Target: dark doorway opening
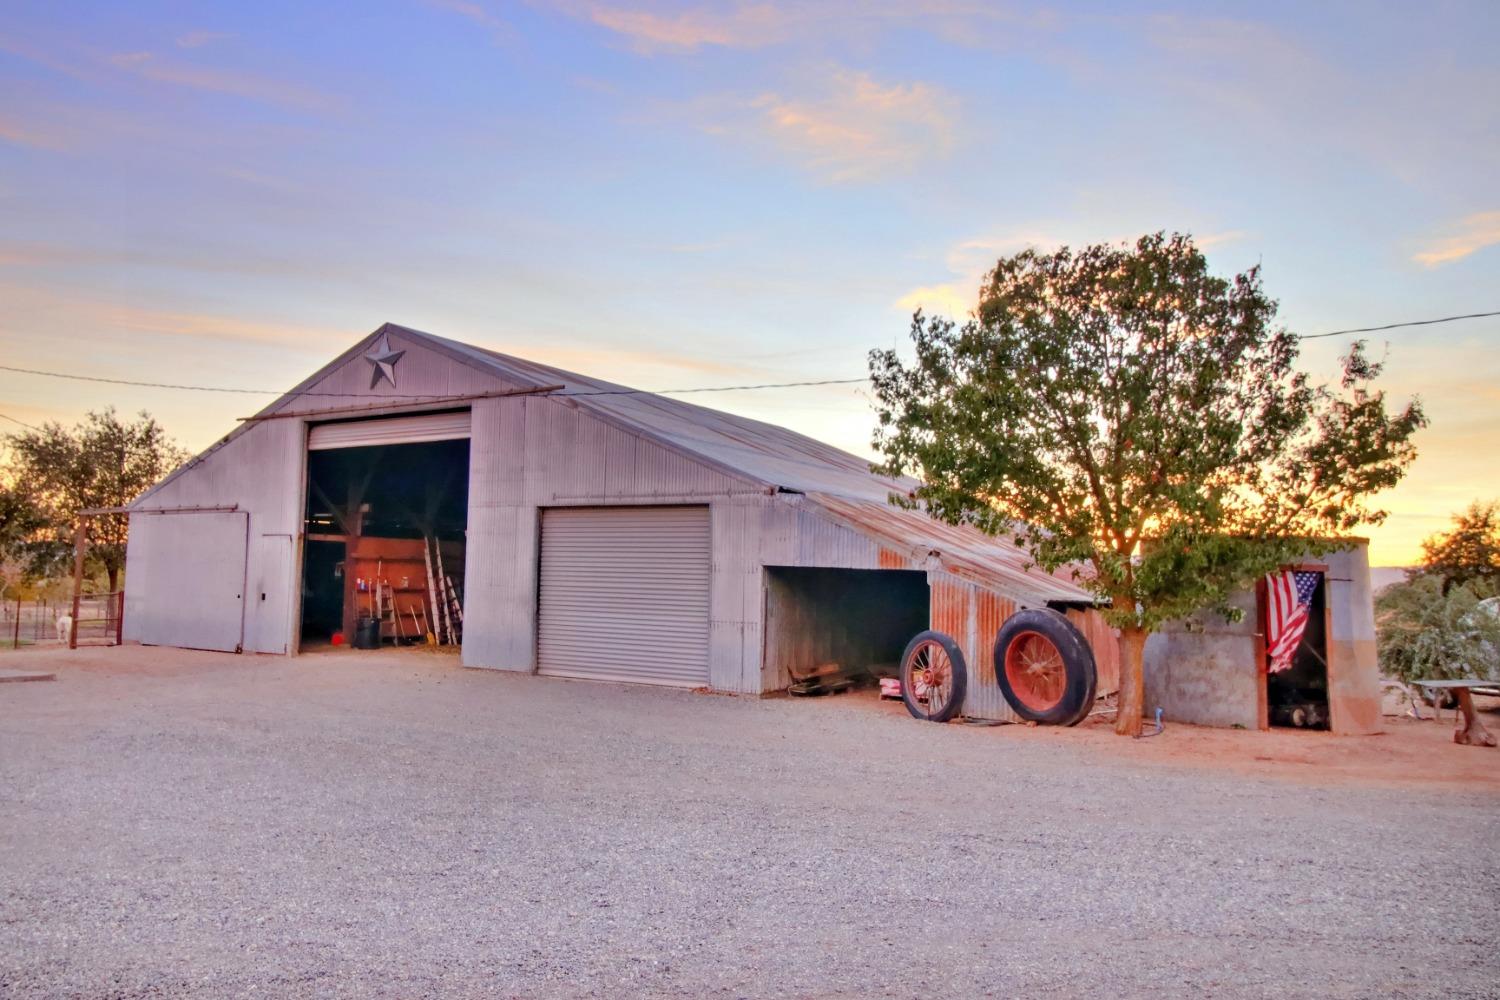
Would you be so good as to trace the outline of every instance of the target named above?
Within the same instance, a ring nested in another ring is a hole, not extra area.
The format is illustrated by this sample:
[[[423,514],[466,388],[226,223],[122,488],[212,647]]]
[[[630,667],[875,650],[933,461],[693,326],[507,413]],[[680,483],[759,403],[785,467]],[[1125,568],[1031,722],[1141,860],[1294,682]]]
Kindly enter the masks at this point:
[[[388,643],[427,641],[429,633],[438,645],[461,642],[469,468],[469,440],[463,440],[312,450],[308,454],[301,630],[303,644],[337,641],[352,643],[364,622],[362,635]]]
[[[844,675],[854,677],[895,675],[904,647],[919,632],[928,628],[930,596],[926,574],[919,571],[766,567],[765,677],[774,679],[774,689],[780,689],[812,675],[818,668],[837,663]]]
[[[1326,574],[1317,572],[1318,579],[1309,607],[1306,627],[1289,669],[1276,673],[1267,673],[1267,713],[1270,726],[1325,730],[1329,728]],[[1264,605],[1260,611],[1263,627],[1266,620]]]

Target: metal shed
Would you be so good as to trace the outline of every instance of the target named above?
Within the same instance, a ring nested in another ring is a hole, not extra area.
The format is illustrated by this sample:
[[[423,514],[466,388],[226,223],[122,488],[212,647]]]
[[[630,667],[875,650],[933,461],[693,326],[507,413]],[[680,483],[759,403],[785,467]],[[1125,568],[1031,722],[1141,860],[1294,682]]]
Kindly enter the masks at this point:
[[[994,682],[989,646],[1001,622],[1018,608],[1066,607],[1093,641],[1104,691],[1115,686],[1115,648],[1087,593],[1068,581],[1029,567],[1020,550],[976,530],[949,526],[888,503],[915,483],[875,476],[865,460],[781,427],[623,387],[387,323],[150,490],[133,505],[126,590],[125,638],[145,643],[296,654],[314,595],[308,581],[333,543],[356,557],[355,529],[329,521],[320,511],[341,506],[329,486],[341,466],[369,468],[365,483],[395,456],[455,485],[443,543],[464,591],[462,662],[467,666],[588,678],[704,686],[717,691],[758,694],[785,688],[799,660],[830,654],[829,641],[856,642],[845,616],[868,614],[882,602],[921,603],[915,617],[956,637],[971,667],[967,715],[1011,718]],[[344,518],[379,520],[383,506],[420,507],[420,500],[383,493],[374,510],[351,495]],[[390,565],[400,564],[399,538],[357,540]]]

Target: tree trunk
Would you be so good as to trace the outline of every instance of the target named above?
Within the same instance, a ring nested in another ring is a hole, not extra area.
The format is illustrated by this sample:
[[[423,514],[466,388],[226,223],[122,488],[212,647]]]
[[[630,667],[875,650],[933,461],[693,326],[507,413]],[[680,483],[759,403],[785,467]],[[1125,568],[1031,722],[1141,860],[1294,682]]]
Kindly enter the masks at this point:
[[[119,568],[112,565],[107,567],[108,587],[108,593],[112,594],[116,592],[119,575]]]
[[[1144,628],[1122,628],[1119,640],[1120,658],[1120,681],[1119,704],[1116,723],[1116,732],[1120,735],[1137,737],[1141,734],[1144,705],[1143,651],[1148,633]]]

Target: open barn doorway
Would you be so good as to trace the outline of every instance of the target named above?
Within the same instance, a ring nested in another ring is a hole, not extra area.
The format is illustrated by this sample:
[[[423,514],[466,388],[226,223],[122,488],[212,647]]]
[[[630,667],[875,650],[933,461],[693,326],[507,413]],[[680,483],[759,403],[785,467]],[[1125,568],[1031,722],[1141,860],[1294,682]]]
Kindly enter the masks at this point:
[[[930,597],[926,574],[919,571],[829,569],[773,566],[766,568],[765,670],[768,689],[781,689],[833,674],[860,682],[881,676],[894,676],[907,643],[918,633],[928,628]]]
[[[1327,575],[1322,569],[1298,567],[1294,572],[1295,578],[1305,580],[1310,589],[1305,628],[1287,670],[1266,674],[1266,720],[1270,726],[1327,730],[1330,725],[1328,652]],[[1263,582],[1258,589],[1262,636],[1267,634],[1270,609],[1266,586]]]
[[[302,648],[328,643],[392,644],[426,642],[457,645],[461,640],[469,468],[469,440],[450,440],[313,449],[308,454],[301,629]]]

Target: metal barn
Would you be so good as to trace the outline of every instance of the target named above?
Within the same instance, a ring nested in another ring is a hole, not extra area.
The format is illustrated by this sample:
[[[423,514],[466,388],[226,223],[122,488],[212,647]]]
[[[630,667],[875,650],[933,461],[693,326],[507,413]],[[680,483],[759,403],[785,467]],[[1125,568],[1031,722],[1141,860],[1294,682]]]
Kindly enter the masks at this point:
[[[913,629],[936,628],[955,638],[969,664],[966,715],[1013,718],[995,683],[991,644],[1001,623],[1020,608],[1064,609],[1092,642],[1103,692],[1116,687],[1116,647],[1086,591],[1028,566],[1021,551],[975,530],[947,526],[888,503],[915,484],[874,476],[864,460],[783,428],[611,384],[387,323],[149,491],[131,507],[124,636],[140,643],[290,655],[351,624],[373,578],[400,631],[442,626],[441,601],[428,599],[434,559],[461,595],[463,665],[576,678],[689,686],[750,695],[782,690],[801,672],[822,661],[894,662]]]

